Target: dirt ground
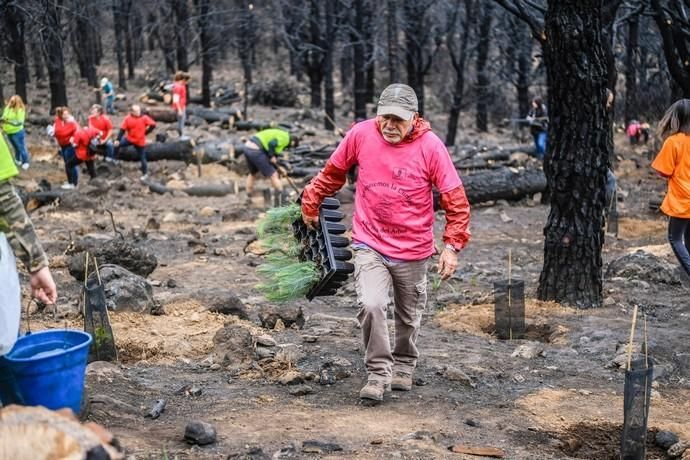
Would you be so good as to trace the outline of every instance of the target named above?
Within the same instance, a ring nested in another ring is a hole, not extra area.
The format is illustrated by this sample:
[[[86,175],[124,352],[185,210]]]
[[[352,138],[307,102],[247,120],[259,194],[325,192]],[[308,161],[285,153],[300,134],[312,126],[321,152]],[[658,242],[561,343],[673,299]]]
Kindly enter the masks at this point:
[[[90,419],[108,427],[133,459],[311,458],[414,459],[481,457],[452,453],[447,448],[456,444],[502,448],[509,459],[615,459],[618,451],[623,413],[623,370],[611,364],[629,335],[633,304],[646,316],[650,352],[657,370],[649,422],[650,428],[671,430],[690,442],[690,354],[690,314],[685,287],[620,276],[604,279],[605,307],[583,311],[534,300],[543,254],[543,228],[549,209],[534,199],[478,205],[472,209],[472,243],[460,254],[460,267],[452,280],[442,283],[432,274],[428,304],[418,344],[421,354],[413,392],[387,394],[384,403],[373,408],[359,405],[357,395],[365,378],[360,331],[352,321],[332,318],[355,318],[354,290],[349,284],[337,296],[290,303],[303,309],[306,320],[303,329],[261,329],[257,312],[269,303],[256,292],[258,256],[244,250],[264,209],[258,192],[250,209],[245,209],[243,194],[201,199],[180,194],[155,195],[137,181],[137,164],[124,164],[105,180],[114,185],[89,208],[66,211],[60,207],[41,207],[31,215],[53,263],[53,270],[60,292],[57,320],[47,311],[32,313],[32,327],[83,327],[77,311],[81,285],[68,274],[64,254],[72,238],[109,238],[114,234],[105,207],[112,211],[118,228],[128,237],[135,235],[158,256],[159,267],[148,277],[166,314],[161,316],[130,312],[112,312],[111,317],[121,363],[90,370],[87,381]],[[659,196],[665,185],[650,172],[646,147],[629,148],[622,133],[617,135],[620,222],[618,236],[607,235],[604,251],[605,272],[609,262],[641,249],[676,265],[665,239],[666,219],[648,206],[649,199]],[[213,363],[214,334],[227,323],[244,325],[253,335],[268,334],[280,345],[295,344],[298,352],[289,366],[305,374],[318,374],[324,362],[338,358],[350,361],[352,374],[329,386],[307,381],[313,393],[295,397],[277,380],[286,368],[261,360],[240,370]],[[493,328],[493,282],[507,278],[509,249],[513,276],[525,280],[527,340],[497,340]],[[204,165],[199,179],[195,166],[163,161],[150,167],[155,180],[191,183],[228,182],[241,179],[222,166]],[[27,187],[45,177],[54,185],[64,181],[61,165],[44,139],[33,146],[34,163],[16,182]],[[218,288],[230,289],[244,302],[250,321],[209,312],[196,294]],[[186,423],[199,419],[216,426],[218,442],[206,447],[190,446],[182,440]],[[167,399],[166,411],[156,420],[143,417],[158,399]],[[534,357],[513,356],[522,344],[538,352]],[[309,439],[324,442],[319,453],[302,447]],[[203,240],[205,251],[189,245],[189,240]],[[191,385],[202,390],[195,397],[183,389]],[[650,446],[648,458],[663,458],[660,452]],[[437,217],[437,236],[441,234],[443,218]]]

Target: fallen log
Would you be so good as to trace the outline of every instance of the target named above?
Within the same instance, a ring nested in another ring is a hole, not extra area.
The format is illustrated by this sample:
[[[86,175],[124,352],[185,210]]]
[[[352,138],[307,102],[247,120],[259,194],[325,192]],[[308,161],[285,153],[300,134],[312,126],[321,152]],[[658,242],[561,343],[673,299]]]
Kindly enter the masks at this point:
[[[218,197],[227,195],[235,192],[236,187],[232,185],[220,184],[207,184],[209,185],[192,186],[181,190],[185,193],[190,196],[205,197]]]
[[[143,112],[158,122],[171,123],[175,123],[177,120],[177,115],[176,111],[168,107],[147,107]]]
[[[496,200],[517,200],[521,198],[543,192],[546,188],[546,178],[543,171],[539,169],[527,169],[502,168],[494,170],[481,172],[461,177],[469,202],[473,204]]]
[[[190,140],[181,141],[166,143],[151,143],[146,146],[147,161],[174,160],[191,163],[196,161],[194,154],[194,142]],[[140,161],[139,156],[133,146],[127,146],[118,150],[117,155],[117,159],[124,161]]]

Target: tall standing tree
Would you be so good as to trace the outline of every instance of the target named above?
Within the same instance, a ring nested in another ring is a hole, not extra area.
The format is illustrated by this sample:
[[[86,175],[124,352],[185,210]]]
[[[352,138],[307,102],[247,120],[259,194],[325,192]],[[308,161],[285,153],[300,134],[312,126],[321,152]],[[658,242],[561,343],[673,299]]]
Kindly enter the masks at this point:
[[[124,0],[113,0],[112,5],[113,19],[115,38],[115,48],[118,71],[118,85],[122,90],[127,88],[126,66],[125,62],[124,45],[126,31],[127,25],[122,4]]]
[[[354,17],[353,22],[354,27],[351,28],[351,37],[353,52],[353,63],[354,77],[353,82],[354,104],[354,116],[356,120],[367,118],[366,105],[367,86],[366,63],[366,50],[364,40],[366,23],[364,17],[367,0],[353,0],[352,7]]]
[[[41,0],[38,6],[43,12],[40,34],[42,45],[45,55],[46,64],[48,69],[49,83],[51,95],[51,111],[58,106],[66,106],[68,102],[66,89],[63,44],[63,35],[61,19],[61,14],[64,4],[63,0]]]
[[[638,68],[640,64],[639,59],[639,14],[634,14],[628,19],[627,28],[627,41],[625,63],[625,97],[624,118],[627,123],[634,118],[637,118],[637,90],[638,86],[637,77]]]
[[[476,61],[476,72],[477,76],[476,89],[477,94],[476,111],[476,124],[477,128],[480,132],[484,132],[488,131],[488,106],[490,78],[489,71],[487,67],[491,41],[491,32],[493,16],[492,3],[488,2],[484,2],[481,8],[481,16],[479,22],[478,39]]]
[[[214,42],[211,27],[211,7],[210,0],[195,0],[195,6],[197,13],[197,21],[200,39],[200,47],[202,74],[202,104],[207,107],[210,107],[211,100],[210,83],[212,79],[212,62],[214,51]]]
[[[690,38],[688,34],[690,27],[690,18],[686,10],[688,6],[683,2],[667,0],[649,0],[653,16],[661,35],[663,43],[663,51],[667,64],[668,69],[673,81],[679,88],[684,98],[690,98]]]
[[[398,25],[398,17],[397,13],[398,9],[396,2],[393,0],[386,0],[386,29],[387,33],[389,82],[390,83],[400,82],[399,63]]]
[[[93,2],[86,0],[76,0],[74,3],[74,9],[72,13],[75,17],[74,25],[75,25],[72,37],[73,48],[80,70],[81,77],[86,79],[89,85],[93,88],[98,87],[97,70],[96,70],[98,58],[98,32],[96,29],[99,17],[99,10]],[[99,95],[95,95],[98,101]]]
[[[474,23],[475,13],[475,0],[464,0],[464,15],[459,14],[461,0],[458,0],[455,8],[452,14],[451,26],[446,41],[452,66],[455,72],[455,83],[448,121],[446,139],[445,143],[450,146],[455,144],[458,123],[464,97],[466,64],[470,53],[469,44],[471,34],[471,30]]]
[[[175,14],[175,37],[176,49],[177,69],[184,71],[188,71],[189,69],[187,45],[189,40],[189,25],[190,15],[187,0],[172,0],[172,9]]]
[[[612,134],[613,114],[606,106],[608,84],[610,79],[605,35],[601,30],[606,26],[603,0],[549,0],[543,23],[521,0],[495,0],[509,11],[527,22],[542,46],[547,74],[549,118],[548,144],[544,167],[549,189],[550,212],[544,231],[544,261],[537,293],[540,300],[552,300],[582,308],[597,307],[602,304],[602,277],[603,215],[606,177],[613,149]]]
[[[27,99],[27,83],[29,79],[29,70],[26,51],[25,38],[25,31],[26,27],[25,14],[23,8],[14,1],[5,0],[0,3],[0,16],[2,16],[3,34],[7,43],[7,49],[6,56],[8,61],[13,65],[15,80],[15,93],[22,97],[25,102]]]

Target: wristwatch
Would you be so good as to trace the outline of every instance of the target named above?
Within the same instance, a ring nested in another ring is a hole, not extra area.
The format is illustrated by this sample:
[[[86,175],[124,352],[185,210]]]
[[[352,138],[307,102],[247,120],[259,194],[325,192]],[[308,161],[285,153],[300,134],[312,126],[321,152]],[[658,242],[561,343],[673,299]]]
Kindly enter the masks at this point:
[[[459,251],[459,249],[456,249],[452,244],[448,243],[445,244],[445,249],[448,249],[452,251],[457,254]]]

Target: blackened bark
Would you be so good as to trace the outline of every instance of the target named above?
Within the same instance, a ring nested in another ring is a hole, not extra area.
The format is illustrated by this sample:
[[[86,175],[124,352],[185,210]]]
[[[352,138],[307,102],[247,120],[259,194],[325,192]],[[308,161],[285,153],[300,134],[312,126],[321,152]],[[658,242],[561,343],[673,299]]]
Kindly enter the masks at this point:
[[[127,73],[128,79],[133,79],[135,76],[135,60],[132,42],[133,41],[132,24],[133,20],[132,7],[133,0],[122,0],[123,10],[122,9],[123,17],[124,33],[123,33],[125,41],[125,49],[127,64]]]
[[[309,79],[310,84],[311,108],[321,108],[322,102],[321,92],[324,75],[324,63],[326,43],[322,30],[322,23],[320,6],[321,2],[317,0],[310,0],[309,5],[309,36],[306,50],[304,50],[305,57],[304,61]]]
[[[341,85],[342,86],[344,93],[346,89],[349,89],[351,81],[351,77],[353,74],[353,60],[354,50],[352,44],[346,44],[341,48],[339,64],[340,68]]]
[[[424,115],[425,97],[424,84],[425,76],[430,69],[434,54],[438,51],[441,41],[437,40],[435,44],[431,33],[436,30],[427,18],[429,10],[434,2],[433,0],[421,1],[403,2],[403,28],[405,39],[405,59],[408,84],[414,89],[418,99],[420,115]]]
[[[366,72],[366,86],[365,101],[368,103],[374,102],[375,98],[375,65],[374,46],[375,42],[374,31],[374,14],[372,10],[372,5],[370,0],[365,0],[363,4],[364,10],[363,34],[365,54]]]
[[[333,71],[333,58],[335,47],[336,36],[335,15],[335,0],[325,0],[326,42],[327,46],[326,53],[324,57],[324,109],[325,113],[324,120],[324,128],[328,130],[334,130],[335,126],[334,122],[335,118],[334,90]]]
[[[517,40],[517,71],[516,86],[518,106],[518,112],[520,117],[526,117],[530,109],[530,101],[529,92],[532,70],[532,58],[533,40],[523,24],[518,22],[517,20],[513,20],[514,30],[514,35]]]
[[[33,59],[34,77],[37,82],[42,82],[45,78],[45,66],[43,57],[43,53],[41,49],[41,44],[36,40],[32,40],[30,43],[30,48]]]
[[[544,262],[538,289],[538,299],[551,300],[582,308],[597,307],[602,304],[602,271],[603,217],[606,175],[612,148],[612,114],[606,110],[607,64],[602,34],[602,0],[560,0],[550,2],[546,13],[544,52],[549,90],[548,104],[550,116],[547,157],[544,167],[550,191],[550,213],[545,227]]]
[[[474,20],[474,6],[475,4],[473,0],[468,0],[464,1],[465,7],[464,20],[456,22],[453,26],[449,39],[447,41],[452,65],[455,71],[455,86],[453,92],[453,96],[448,121],[445,145],[454,145],[457,131],[458,122],[464,95],[465,75],[466,64],[469,53],[468,48],[470,33]],[[460,25],[461,31],[459,43],[459,50],[455,50],[454,39],[456,26]]]
[[[187,0],[172,0],[172,7],[175,14],[176,24],[175,32],[176,40],[176,47],[177,69],[184,71],[189,71],[187,44],[189,40],[189,12]]]
[[[364,22],[363,18],[364,4],[364,0],[353,0],[354,20],[354,29],[351,38],[353,47],[354,85],[353,83],[354,101],[354,115],[356,120],[361,120],[366,119],[367,115],[366,110],[366,61],[365,63],[366,54],[364,40]]]
[[[387,0],[386,3],[387,39],[388,43],[388,59],[389,83],[395,83],[400,81],[398,43],[398,29],[397,6],[395,0]]]
[[[147,19],[146,31],[147,39],[147,49],[151,52],[155,50],[156,46],[156,42],[159,38],[158,33],[159,26],[158,24],[158,20],[154,12],[149,12]]]
[[[63,6],[63,0],[54,0],[56,1],[46,3],[46,12],[40,32],[42,42],[49,75],[49,83],[51,95],[51,113],[57,106],[67,106],[67,96],[65,82],[65,77],[63,47],[63,40],[61,30],[60,13]]]
[[[626,124],[633,119],[638,117],[637,90],[638,86],[637,77],[637,68],[639,64],[639,17],[636,15],[629,19],[628,24],[627,44],[625,64],[625,89],[626,93],[625,98],[624,117]]]
[[[98,34],[96,30],[94,21],[98,23],[98,10],[94,9],[91,2],[77,2],[79,10],[76,15],[75,29],[73,35],[73,46],[80,70],[81,77],[86,79],[89,85],[93,88],[98,87],[96,64],[98,49],[97,51],[98,42],[97,38]]]
[[[4,9],[0,9],[0,13],[3,17],[4,21],[4,37],[7,43],[7,56],[9,60],[13,65],[15,80],[15,94],[20,95],[25,102],[27,99],[27,83],[29,79],[29,72],[26,53],[25,38],[25,31],[26,25],[23,10],[13,3],[9,3]]]
[[[677,18],[670,16],[670,12],[665,9],[660,0],[649,0],[654,14],[654,19],[661,34],[663,43],[663,49],[669,72],[674,82],[680,89],[684,98],[690,98],[690,52],[689,54],[684,27],[687,25]]]
[[[112,8],[115,33],[115,47],[118,70],[118,86],[122,89],[127,89],[124,51],[124,44],[126,28],[126,24],[122,9],[122,0],[113,0]]]
[[[213,45],[213,41],[210,28],[210,17],[211,11],[210,4],[210,0],[195,0],[195,4],[198,16],[198,25],[200,38],[202,77],[202,104],[209,108],[211,101],[210,82],[212,78],[212,64],[211,64]]]
[[[490,78],[489,77],[489,71],[486,67],[490,48],[492,16],[492,2],[485,2],[479,26],[476,64],[477,84],[476,123],[478,131],[484,132],[488,131],[488,106]]]

